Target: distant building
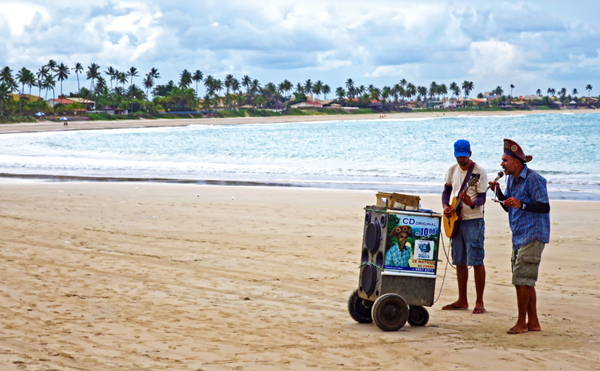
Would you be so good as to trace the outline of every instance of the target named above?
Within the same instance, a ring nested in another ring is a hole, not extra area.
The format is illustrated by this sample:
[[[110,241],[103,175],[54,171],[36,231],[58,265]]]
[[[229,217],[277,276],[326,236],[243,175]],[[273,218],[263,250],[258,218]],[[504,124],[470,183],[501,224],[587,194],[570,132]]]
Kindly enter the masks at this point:
[[[27,100],[32,102],[36,102],[43,99],[40,97],[28,94],[10,94],[11,95],[14,101],[18,101],[22,99],[25,100]]]
[[[59,98],[55,99],[51,99],[47,101],[49,106],[53,107],[58,104],[64,104],[62,105],[72,104],[73,102],[72,100],[64,98]]]
[[[291,108],[295,109],[317,108],[322,108],[323,106],[321,103],[317,102],[301,102],[291,106]]]

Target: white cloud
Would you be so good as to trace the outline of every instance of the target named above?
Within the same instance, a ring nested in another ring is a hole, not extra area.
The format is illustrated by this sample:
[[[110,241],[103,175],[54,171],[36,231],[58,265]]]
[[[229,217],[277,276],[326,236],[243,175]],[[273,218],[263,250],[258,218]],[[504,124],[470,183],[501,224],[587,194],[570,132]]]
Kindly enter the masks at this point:
[[[368,77],[372,77],[393,76],[401,76],[403,75],[403,71],[401,67],[399,66],[380,66],[375,69],[372,73],[367,73],[363,76]]]
[[[479,76],[485,76],[489,75],[504,76],[512,73],[519,68],[520,56],[519,52],[515,46],[507,42],[503,42],[492,39],[487,41],[477,42],[472,43],[470,49],[471,57],[473,58],[474,64],[468,73]]]

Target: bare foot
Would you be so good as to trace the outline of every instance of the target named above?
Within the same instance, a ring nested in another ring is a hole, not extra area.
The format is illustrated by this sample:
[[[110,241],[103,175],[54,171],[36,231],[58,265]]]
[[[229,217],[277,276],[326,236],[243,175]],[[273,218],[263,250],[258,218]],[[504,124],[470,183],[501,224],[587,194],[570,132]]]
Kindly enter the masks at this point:
[[[484,307],[478,307],[476,306],[473,310],[473,314],[482,314],[486,312],[486,311]]]
[[[533,324],[527,323],[528,331],[541,331],[541,327],[539,323],[535,324]]]
[[[528,327],[525,325],[521,325],[517,324],[506,333],[511,334],[521,334],[523,333],[528,332]]]
[[[456,301],[456,302],[446,305],[442,307],[442,310],[464,310],[468,309],[468,303],[460,302],[461,301]]]

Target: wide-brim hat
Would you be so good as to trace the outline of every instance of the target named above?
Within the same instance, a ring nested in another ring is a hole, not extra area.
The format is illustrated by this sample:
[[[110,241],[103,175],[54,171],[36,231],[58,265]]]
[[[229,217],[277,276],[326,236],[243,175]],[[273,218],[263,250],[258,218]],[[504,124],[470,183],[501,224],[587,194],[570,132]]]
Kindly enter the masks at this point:
[[[392,236],[397,235],[401,233],[405,233],[411,236],[412,236],[412,228],[409,226],[404,225],[402,226],[398,226],[393,229],[392,233],[389,234]]]
[[[504,139],[504,153],[511,156],[521,160],[522,162],[526,163],[531,161],[533,157],[529,155],[525,155],[523,150],[519,145],[519,144],[512,140],[508,139]]]

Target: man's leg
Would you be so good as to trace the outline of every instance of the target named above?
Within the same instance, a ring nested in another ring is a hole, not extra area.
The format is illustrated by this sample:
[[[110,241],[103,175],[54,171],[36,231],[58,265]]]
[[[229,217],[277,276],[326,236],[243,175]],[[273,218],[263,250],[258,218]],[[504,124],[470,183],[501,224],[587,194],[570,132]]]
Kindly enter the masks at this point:
[[[485,308],[483,300],[483,295],[485,287],[485,283],[486,275],[485,267],[482,263],[482,265],[478,265],[473,267],[474,271],[475,284],[477,297],[475,307],[473,313],[479,314],[485,312]]]
[[[468,265],[464,264],[464,265],[456,265],[457,272],[458,292],[458,300],[451,304],[446,305],[441,309],[445,310],[462,309],[467,309],[469,306],[467,296],[467,285],[469,273]]]
[[[527,326],[529,331],[541,331],[541,326],[537,314],[537,300],[536,291],[534,286],[528,286],[530,293],[530,297],[529,304],[527,312],[528,316]]]
[[[528,326],[526,320],[529,307],[531,299],[531,295],[530,286],[516,285],[517,298],[518,310],[518,319],[516,325],[511,328],[508,332],[510,334],[520,334],[528,331]]]

